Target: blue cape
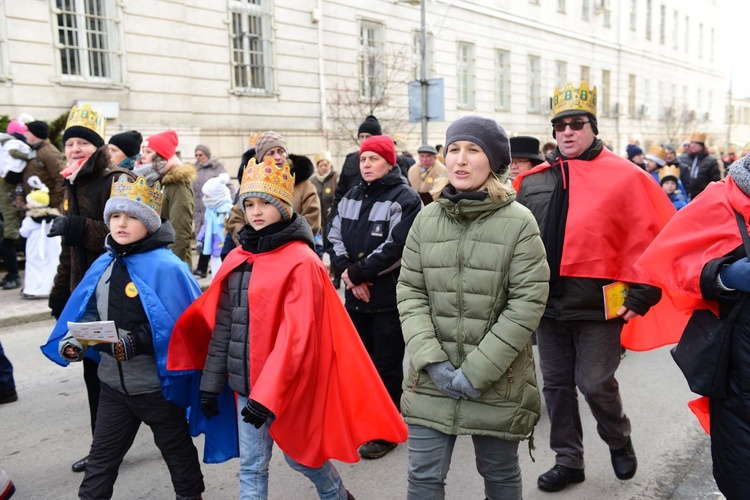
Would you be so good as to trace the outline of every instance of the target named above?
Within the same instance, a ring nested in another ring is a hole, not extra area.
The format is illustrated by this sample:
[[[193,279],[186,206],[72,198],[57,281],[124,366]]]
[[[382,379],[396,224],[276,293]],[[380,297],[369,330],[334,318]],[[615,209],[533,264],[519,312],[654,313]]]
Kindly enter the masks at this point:
[[[200,410],[200,374],[193,371],[167,371],[166,366],[168,348],[174,324],[185,309],[202,293],[186,264],[165,247],[127,256],[122,259],[137,290],[152,330],[154,353],[163,394],[166,399],[188,410],[190,433],[194,436],[220,423],[212,420],[210,426]],[[80,283],[73,292],[47,342],[41,349],[44,355],[61,366],[66,366],[70,363],[60,356],[58,346],[60,340],[67,334],[67,321],[77,321],[83,314],[101,276],[114,259],[108,252],[100,256],[91,266]],[[228,458],[217,452],[210,439],[206,439],[203,461],[207,463],[216,463],[224,461]],[[99,353],[93,349],[87,349],[87,356],[98,361]],[[236,420],[236,414],[226,411],[222,415]]]

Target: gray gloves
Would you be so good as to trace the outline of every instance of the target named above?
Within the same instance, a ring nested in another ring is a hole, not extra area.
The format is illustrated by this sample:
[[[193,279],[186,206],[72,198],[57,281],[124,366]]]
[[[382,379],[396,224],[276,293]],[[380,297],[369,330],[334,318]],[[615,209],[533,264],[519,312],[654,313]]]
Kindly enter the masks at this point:
[[[453,383],[456,373],[453,366],[450,361],[445,361],[443,362],[430,364],[425,367],[426,370],[433,381],[440,390],[454,399],[467,398],[462,392],[454,389]]]
[[[457,391],[471,398],[478,398],[482,393],[478,390],[473,387],[471,383],[462,371],[460,367],[459,369],[455,371],[455,376],[452,382],[452,388]]]

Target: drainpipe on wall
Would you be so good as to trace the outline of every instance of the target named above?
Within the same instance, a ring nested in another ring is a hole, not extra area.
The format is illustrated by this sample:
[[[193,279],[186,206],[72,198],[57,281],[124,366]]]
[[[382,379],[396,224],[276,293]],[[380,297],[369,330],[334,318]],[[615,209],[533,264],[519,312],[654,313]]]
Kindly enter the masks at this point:
[[[325,150],[329,150],[329,136],[327,114],[326,87],[325,82],[325,67],[323,53],[323,37],[322,14],[322,0],[317,0],[316,12],[313,13],[313,22],[317,24],[319,78],[320,98],[320,108],[321,130],[323,134],[325,142]]]

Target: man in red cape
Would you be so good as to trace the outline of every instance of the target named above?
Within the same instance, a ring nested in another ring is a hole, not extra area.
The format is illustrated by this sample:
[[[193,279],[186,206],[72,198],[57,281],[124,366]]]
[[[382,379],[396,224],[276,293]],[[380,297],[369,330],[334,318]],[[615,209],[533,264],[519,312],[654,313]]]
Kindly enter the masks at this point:
[[[616,477],[623,480],[632,478],[638,466],[630,437],[630,422],[624,412],[615,373],[620,361],[621,330],[627,321],[629,330],[623,333],[623,344],[632,349],[642,350],[657,347],[674,340],[659,337],[660,325],[671,320],[675,312],[667,303],[665,314],[647,313],[660,299],[661,293],[632,265],[676,211],[662,190],[645,171],[608,151],[597,137],[596,90],[583,81],[578,89],[568,83],[562,91],[556,89],[553,99],[554,113],[552,124],[558,146],[546,162],[517,177],[513,184],[518,193],[517,200],[531,210],[539,224],[551,273],[550,292],[545,313],[537,331],[540,361],[544,382],[543,390],[551,423],[550,445],[556,453],[556,466],[538,478],[538,487],[548,491],[560,491],[569,484],[585,481],[581,422],[578,407],[576,386],[585,397],[598,423],[597,430],[609,447]],[[618,281],[626,283],[630,287],[623,305],[607,320],[603,286]]]

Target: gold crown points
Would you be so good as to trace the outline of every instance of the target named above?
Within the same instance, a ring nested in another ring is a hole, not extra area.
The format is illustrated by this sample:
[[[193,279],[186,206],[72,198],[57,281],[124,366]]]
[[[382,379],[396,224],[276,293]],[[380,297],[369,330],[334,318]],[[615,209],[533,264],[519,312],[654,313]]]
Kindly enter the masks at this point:
[[[670,176],[674,177],[678,179],[680,178],[680,173],[679,168],[673,165],[668,165],[659,169],[659,178],[661,182],[665,177]]]
[[[153,187],[149,187],[145,177],[139,176],[134,182],[130,182],[126,175],[122,175],[116,182],[114,182],[111,189],[110,198],[125,198],[140,202],[152,208],[157,214],[161,214],[161,210],[163,201],[163,194],[160,183],[157,181]]]
[[[703,143],[705,144],[707,137],[707,133],[695,132],[690,135],[689,140],[692,142],[698,142]]]
[[[89,104],[83,104],[80,108],[74,105],[69,114],[65,129],[75,126],[79,126],[84,127],[93,131],[103,138],[105,137],[106,119],[100,114],[92,109]]]
[[[292,206],[293,202],[295,176],[290,171],[290,167],[288,163],[284,163],[282,167],[277,167],[271,157],[267,157],[261,164],[257,164],[255,158],[252,158],[245,168],[240,189],[240,194],[255,192],[261,192],[271,195]]]
[[[648,154],[651,155],[655,156],[663,160],[666,160],[667,152],[661,145],[657,144],[653,144],[650,148]]]
[[[578,110],[596,115],[597,99],[597,92],[596,85],[590,90],[588,83],[583,81],[577,90],[571,82],[567,82],[561,92],[559,88],[556,88],[552,99],[553,117],[564,111],[573,110]]]

